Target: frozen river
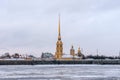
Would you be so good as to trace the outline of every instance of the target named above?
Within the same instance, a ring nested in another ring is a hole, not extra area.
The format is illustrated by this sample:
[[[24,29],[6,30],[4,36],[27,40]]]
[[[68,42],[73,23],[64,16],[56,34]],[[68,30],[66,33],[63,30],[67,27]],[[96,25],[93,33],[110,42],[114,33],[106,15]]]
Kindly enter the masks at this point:
[[[0,80],[120,80],[120,65],[32,65],[34,66],[30,65],[1,65],[0,68]]]

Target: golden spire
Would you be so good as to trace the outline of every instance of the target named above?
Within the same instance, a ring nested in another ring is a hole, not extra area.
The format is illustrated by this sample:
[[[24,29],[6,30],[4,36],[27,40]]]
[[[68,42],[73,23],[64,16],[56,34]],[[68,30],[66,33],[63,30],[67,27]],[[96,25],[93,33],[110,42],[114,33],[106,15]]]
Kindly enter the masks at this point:
[[[61,40],[60,28],[60,15],[59,13],[59,17],[58,28],[58,40]]]

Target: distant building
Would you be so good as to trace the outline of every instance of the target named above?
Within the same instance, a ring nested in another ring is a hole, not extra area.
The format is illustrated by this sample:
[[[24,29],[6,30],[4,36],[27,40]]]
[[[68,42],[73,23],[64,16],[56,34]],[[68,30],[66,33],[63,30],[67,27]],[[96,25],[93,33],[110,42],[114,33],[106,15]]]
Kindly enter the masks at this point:
[[[55,56],[54,56],[56,60],[78,60],[83,59],[83,53],[82,55],[81,51],[79,47],[78,52],[79,53],[75,54],[75,51],[72,45],[72,48],[70,50],[70,54],[63,54],[63,43],[61,39],[60,26],[60,16],[59,16],[58,29],[58,39],[56,45],[56,49]]]
[[[27,55],[23,58],[26,60],[32,60],[36,59],[36,57],[32,55]]]
[[[51,53],[42,53],[41,58],[44,59],[53,59],[54,57],[55,56]]]
[[[79,56],[82,60],[84,57],[84,56],[81,51],[79,46],[77,56]]]
[[[14,58],[20,58],[20,54],[16,53],[11,56]]]
[[[73,47],[73,44],[70,50],[70,55],[75,56],[75,51]]]
[[[4,58],[7,59],[11,58],[10,54],[8,53],[4,53],[6,54],[3,54],[0,58]]]
[[[63,44],[61,39],[60,26],[60,18],[59,16],[58,29],[58,40],[56,44],[56,48],[55,57],[57,59],[61,59],[63,54]]]

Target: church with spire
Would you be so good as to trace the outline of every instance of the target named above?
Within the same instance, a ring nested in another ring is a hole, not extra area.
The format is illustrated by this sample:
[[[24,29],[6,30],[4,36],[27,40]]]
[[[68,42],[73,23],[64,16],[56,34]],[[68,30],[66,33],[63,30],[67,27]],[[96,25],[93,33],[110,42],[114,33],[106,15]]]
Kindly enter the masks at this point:
[[[63,44],[61,39],[60,26],[60,16],[59,16],[58,29],[58,40],[56,44],[56,48],[55,57],[57,59],[61,59],[63,54]]]
[[[70,54],[64,54],[63,51],[63,43],[61,37],[60,24],[60,16],[59,14],[58,28],[58,39],[56,43],[56,49],[55,56],[54,56],[56,60],[78,60],[83,59],[84,56],[81,52],[80,48],[78,48],[78,52],[76,54],[73,46],[73,44],[70,50]]]

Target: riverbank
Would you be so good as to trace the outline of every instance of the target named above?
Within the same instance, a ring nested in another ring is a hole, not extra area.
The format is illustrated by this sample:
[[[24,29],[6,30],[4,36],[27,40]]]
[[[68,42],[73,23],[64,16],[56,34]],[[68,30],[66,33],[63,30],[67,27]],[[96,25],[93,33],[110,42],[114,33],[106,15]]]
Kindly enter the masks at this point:
[[[120,60],[77,60],[65,61],[61,60],[63,61],[57,60],[0,60],[0,65],[38,65],[51,64],[99,64],[103,65],[108,64],[116,64],[116,65],[120,64]]]

